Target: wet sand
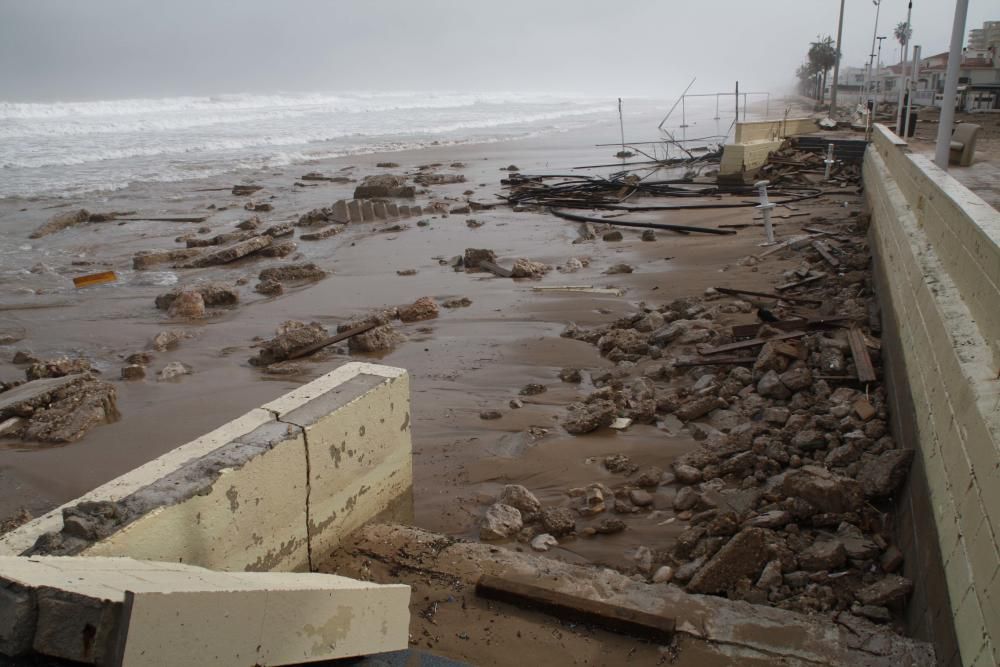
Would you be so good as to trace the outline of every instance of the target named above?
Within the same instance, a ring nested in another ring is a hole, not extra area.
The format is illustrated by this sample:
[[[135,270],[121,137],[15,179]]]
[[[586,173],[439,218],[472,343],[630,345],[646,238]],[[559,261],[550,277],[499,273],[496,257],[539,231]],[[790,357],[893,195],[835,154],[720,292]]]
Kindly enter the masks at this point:
[[[503,483],[524,483],[545,505],[571,504],[565,490],[605,479],[610,474],[598,463],[606,454],[627,453],[637,464],[664,467],[694,444],[688,436],[641,424],[619,433],[605,429],[587,436],[568,436],[557,425],[566,405],[592,390],[587,372],[614,366],[591,345],[558,336],[568,322],[596,326],[635,311],[641,302],[658,305],[720,284],[765,289],[789,263],[779,259],[755,269],[735,267],[736,260],[757,250],[763,232],[753,227],[729,237],[659,233],[655,242],[641,242],[639,230],[622,229],[624,241],[575,243],[578,225],[544,213],[515,213],[507,206],[465,215],[423,216],[431,225],[419,228],[414,218],[400,221],[403,231],[380,231],[396,222],[351,224],[344,233],[319,242],[297,241],[302,260],[246,259],[220,268],[176,270],[182,285],[209,278],[230,283],[245,276],[240,305],[198,323],[172,322],[152,304],[171,268],[131,271],[131,258],[137,251],[183,247],[174,238],[206,226],[217,235],[252,215],[242,208],[248,198],[230,195],[231,178],[134,187],[99,199],[0,201],[0,231],[4,236],[0,301],[4,329],[24,329],[24,341],[0,348],[0,379],[23,378],[23,368],[8,363],[16,350],[27,349],[43,359],[63,355],[88,357],[117,388],[121,421],[93,429],[81,442],[56,447],[2,440],[0,452],[0,517],[23,507],[37,515],[183,443],[353,358],[331,355],[308,361],[305,376],[267,376],[248,364],[255,337],[269,338],[284,320],[318,321],[329,328],[378,306],[411,303],[419,297],[469,297],[471,307],[442,310],[438,319],[399,326],[408,339],[393,351],[370,359],[408,369],[413,379],[415,525],[467,538],[477,535],[479,518]],[[431,187],[434,199],[454,198],[493,202],[511,162],[525,173],[569,173],[572,166],[615,162],[612,149],[592,145],[616,140],[617,123],[591,129],[504,143],[454,146],[336,159],[239,180],[265,187],[249,200],[272,202],[273,212],[258,214],[265,224],[295,220],[304,212],[351,196],[355,183],[296,187],[292,183],[309,170],[358,178],[371,173],[413,172],[419,164],[442,163],[439,173],[464,173],[467,183]],[[567,541],[554,551],[561,558],[617,564],[636,546],[669,539],[675,531],[669,486],[655,495],[655,511],[627,517],[630,529],[618,535]],[[505,266],[520,256],[558,267],[571,257],[591,257],[590,266],[569,275],[553,271],[539,281],[496,278],[489,274],[456,272],[438,262],[472,248],[492,248]],[[93,211],[136,210],[145,215],[210,215],[204,223],[137,222],[89,224],[33,241],[27,236],[54,213],[83,207]],[[314,261],[333,275],[270,299],[252,292],[259,270],[293,261]],[[117,377],[127,355],[145,349],[155,333],[175,326],[193,334],[172,351],[155,353],[146,381],[122,382]],[[658,212],[649,219],[696,225],[749,222],[753,210]],[[535,293],[531,286],[560,284],[615,286],[626,290],[622,297]],[[120,273],[119,283],[74,291],[71,277],[110,268]],[[158,383],[154,373],[173,360],[192,366],[193,375]],[[526,407],[512,411],[507,404],[530,381],[546,385],[547,393],[522,398]],[[560,382],[558,372],[567,366],[586,370],[580,386]],[[632,274],[601,275],[610,266],[624,261],[636,267]],[[488,408],[502,411],[502,419],[484,422],[478,414]],[[846,199],[857,210],[858,196],[826,199],[829,208]],[[42,262],[41,272],[12,275],[10,269],[29,269]],[[378,169],[375,164],[386,160],[400,163],[399,169]],[[733,323],[752,322],[753,315],[733,315]],[[465,224],[470,217],[486,224],[473,230]],[[417,269],[416,276],[398,276],[402,269]],[[658,118],[646,123],[651,137]]]

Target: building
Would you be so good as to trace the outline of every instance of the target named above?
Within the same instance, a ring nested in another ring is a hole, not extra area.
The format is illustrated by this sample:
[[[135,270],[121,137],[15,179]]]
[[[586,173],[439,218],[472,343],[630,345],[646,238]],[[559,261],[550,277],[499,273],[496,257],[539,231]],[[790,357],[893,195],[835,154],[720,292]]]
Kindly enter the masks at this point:
[[[959,84],[956,104],[965,111],[1000,109],[1000,44],[983,49],[967,48],[963,50],[962,59],[959,71]],[[949,52],[943,52],[921,59],[914,96],[914,104],[941,106],[949,57]],[[910,63],[901,63],[883,68],[878,78],[879,99],[892,102],[898,97],[899,88],[903,85],[904,75],[909,76]],[[1000,34],[1000,20],[983,25],[995,24]]]
[[[988,50],[991,46],[996,47],[1000,46],[1000,21],[985,21],[981,28],[969,30],[967,45],[969,49],[976,50]]]

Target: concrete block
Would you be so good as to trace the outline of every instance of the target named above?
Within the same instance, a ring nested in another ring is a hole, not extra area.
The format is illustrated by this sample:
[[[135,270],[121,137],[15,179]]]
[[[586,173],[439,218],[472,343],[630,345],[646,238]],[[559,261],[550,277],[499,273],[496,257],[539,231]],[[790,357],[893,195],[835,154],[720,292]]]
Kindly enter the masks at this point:
[[[349,221],[353,223],[358,223],[363,221],[363,216],[361,208],[361,202],[358,200],[351,200],[348,204]]]
[[[30,651],[33,642],[34,632],[37,616],[37,609],[34,598],[28,590],[18,585],[8,583],[0,587],[0,654],[8,656],[20,656]]]
[[[374,205],[370,200],[362,200],[361,205],[362,222],[371,222],[375,220]]]
[[[395,218],[399,217],[399,209],[398,205],[394,203],[387,204],[387,213],[390,218]]]
[[[90,664],[113,664],[116,638],[120,628],[120,602],[72,593],[56,589],[37,590],[37,618],[32,647],[34,651],[46,656]]]
[[[406,205],[398,206],[399,217],[409,217],[411,213],[410,212],[410,206]]]
[[[381,220],[386,220],[388,217],[388,212],[386,204],[382,202],[375,202],[373,206],[374,210],[374,215],[376,219]]]
[[[337,223],[338,222],[350,222],[350,216],[347,203],[345,200],[337,200],[333,206],[333,215]]]

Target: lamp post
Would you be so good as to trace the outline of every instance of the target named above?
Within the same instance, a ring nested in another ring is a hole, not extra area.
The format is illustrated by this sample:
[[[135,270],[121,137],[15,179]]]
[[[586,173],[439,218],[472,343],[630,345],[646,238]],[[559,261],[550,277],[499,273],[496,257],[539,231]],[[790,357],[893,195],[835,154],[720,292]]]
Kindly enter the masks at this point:
[[[837,99],[837,91],[839,80],[839,68],[841,52],[841,44],[844,14],[845,0],[841,0],[838,28],[838,33],[836,45],[836,53],[833,77],[833,83],[831,95],[831,117],[836,113]]]
[[[875,23],[873,31],[873,36],[871,53],[868,71],[869,80],[866,82],[865,91],[866,97],[869,93],[869,86],[873,83],[871,78],[872,70],[872,65],[871,61],[875,56],[875,42],[878,29],[878,25],[880,10],[880,6],[881,0],[873,0],[873,3],[876,7],[876,12]],[[879,42],[879,46],[881,46],[881,42]]]
[[[878,95],[880,88],[880,56],[882,43],[886,38],[886,36],[877,36],[878,43],[878,47],[875,66],[875,79],[873,88],[875,102],[877,105],[878,99]]]
[[[906,75],[906,63],[907,59],[911,28],[912,0],[909,1],[908,6],[907,20],[905,24],[902,45],[903,51],[900,63],[901,71],[900,87],[899,87],[897,111],[896,134],[901,138],[905,136],[906,128],[900,127],[904,121],[903,114],[904,90],[907,86]]]
[[[935,156],[935,162],[942,170],[947,170],[953,122],[961,55],[961,50],[965,28],[968,6],[968,0],[956,0],[952,34],[941,110],[939,122]]]

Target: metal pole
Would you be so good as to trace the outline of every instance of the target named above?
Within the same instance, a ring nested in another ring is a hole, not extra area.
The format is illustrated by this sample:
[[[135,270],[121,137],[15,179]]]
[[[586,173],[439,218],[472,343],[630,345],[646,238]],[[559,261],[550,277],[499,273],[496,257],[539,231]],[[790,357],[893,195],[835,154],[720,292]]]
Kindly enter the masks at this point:
[[[624,130],[623,124],[622,103],[622,99],[618,97],[618,107],[620,123],[621,137],[621,156],[623,160],[626,158],[625,153]]]
[[[829,143],[828,146],[826,158],[824,161],[825,167],[824,180],[829,182],[830,176],[831,168],[834,163],[835,162],[833,158],[834,152],[835,147],[833,143]]]
[[[831,116],[835,113],[837,102],[837,91],[839,72],[839,67],[841,51],[841,46],[844,12],[845,0],[841,0],[838,28],[838,33],[836,47],[836,57],[834,66],[833,83],[831,98]]]
[[[881,0],[872,0],[876,6],[876,10],[875,25],[873,31],[872,47],[871,51],[870,62],[871,63],[871,59],[875,57],[875,43],[878,27]],[[865,90],[867,96],[869,93],[869,87],[867,84]],[[869,65],[869,76],[871,73],[871,64]],[[873,83],[869,80],[868,84]],[[882,45],[880,41],[878,45]]]
[[[876,59],[876,66],[874,87],[873,88],[875,93],[874,97],[877,105],[879,94],[881,92],[880,71],[880,57],[882,42],[886,37],[885,36],[877,37],[878,41],[878,49]]]
[[[687,128],[688,126],[686,123],[686,96],[682,95],[681,101],[682,111],[682,123],[679,128]]]
[[[719,95],[717,92],[716,97],[716,114],[714,118],[714,120],[719,120]]]
[[[773,230],[771,218],[771,211],[776,205],[768,201],[767,188],[769,181],[763,180],[754,184],[758,191],[760,203],[754,208],[761,209],[765,229],[766,241],[758,245],[764,246],[773,245],[775,241],[774,240]]]
[[[738,122],[739,118],[739,83],[737,79],[736,83],[735,100],[735,104],[736,114],[734,122]]]
[[[948,163],[957,89],[961,55],[961,51],[968,9],[968,0],[956,0],[952,34],[941,111],[940,115],[935,156],[935,163],[943,170],[948,170]]]
[[[904,88],[907,87],[906,66],[908,58],[909,37],[911,16],[912,10],[912,0],[908,4],[908,12],[905,27],[902,58],[900,62],[901,66],[901,83],[898,96],[897,112],[896,133],[898,137],[903,137],[905,133],[905,128],[901,130],[901,126],[903,122],[903,108]]]
[[[908,87],[908,91],[905,118],[904,127],[904,134],[909,134],[911,110],[913,103],[913,97],[916,90],[919,71],[919,58],[921,49],[920,45],[914,45],[913,60],[911,70],[911,79]]]
[[[766,93],[766,100],[765,105],[766,103],[765,112],[765,118],[768,118],[769,116],[770,96],[770,92]]]
[[[747,93],[743,93],[743,120],[746,121],[747,117]]]

